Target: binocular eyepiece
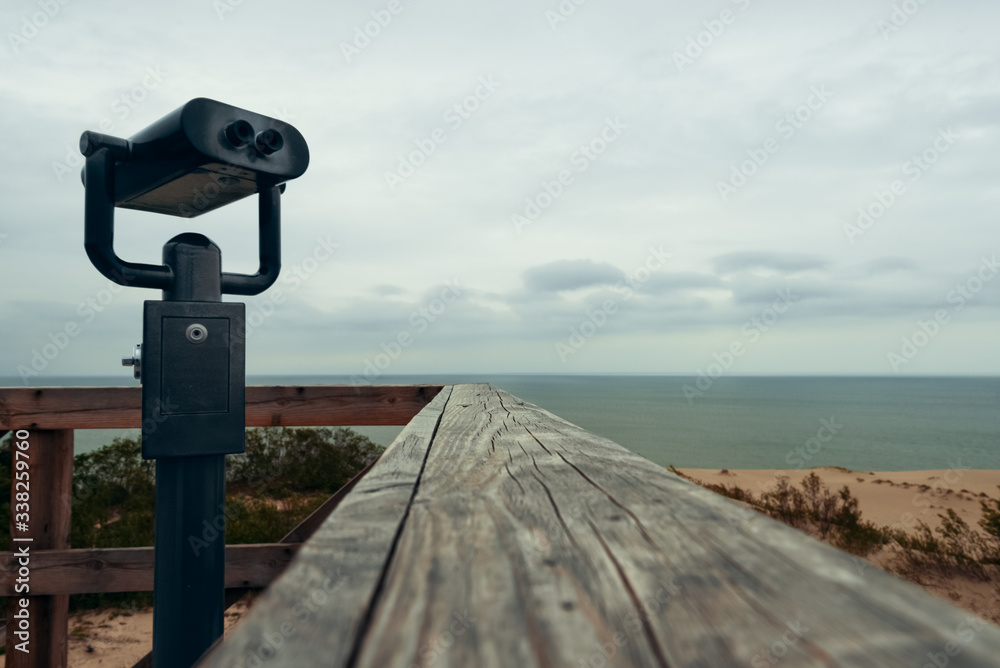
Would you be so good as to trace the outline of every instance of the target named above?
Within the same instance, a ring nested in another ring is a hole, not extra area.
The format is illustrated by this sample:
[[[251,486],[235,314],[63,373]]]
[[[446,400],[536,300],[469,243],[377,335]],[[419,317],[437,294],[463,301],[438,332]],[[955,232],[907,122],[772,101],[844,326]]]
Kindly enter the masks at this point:
[[[229,124],[225,131],[225,138],[233,148],[242,148],[252,142],[258,151],[264,155],[271,155],[283,148],[284,144],[284,138],[278,130],[271,127],[256,134],[254,128],[248,121],[241,119]]]

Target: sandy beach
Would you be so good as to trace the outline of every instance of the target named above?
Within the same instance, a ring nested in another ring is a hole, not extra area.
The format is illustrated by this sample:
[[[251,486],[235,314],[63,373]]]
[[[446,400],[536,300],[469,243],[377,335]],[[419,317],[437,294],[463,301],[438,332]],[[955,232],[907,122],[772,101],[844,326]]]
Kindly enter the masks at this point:
[[[811,472],[815,472],[830,490],[835,491],[846,485],[859,500],[863,518],[879,524],[913,531],[920,520],[932,527],[939,526],[938,514],[952,508],[970,525],[975,526],[981,516],[979,501],[987,496],[1000,497],[1000,471],[955,469],[900,472],[856,472],[838,468],[822,467],[802,470],[750,470],[682,469],[683,474],[707,483],[735,485],[758,493],[772,487],[779,476],[787,476],[791,484],[796,485]],[[129,668],[151,648],[152,612],[147,610],[132,612],[126,616],[110,611],[71,615],[69,664],[75,668]],[[997,582],[980,582],[961,577],[929,578],[922,584],[926,590],[972,612],[982,612],[999,595]],[[226,629],[232,628],[247,611],[241,606],[228,611],[226,619]],[[893,556],[884,550],[869,556],[868,561],[882,567]]]

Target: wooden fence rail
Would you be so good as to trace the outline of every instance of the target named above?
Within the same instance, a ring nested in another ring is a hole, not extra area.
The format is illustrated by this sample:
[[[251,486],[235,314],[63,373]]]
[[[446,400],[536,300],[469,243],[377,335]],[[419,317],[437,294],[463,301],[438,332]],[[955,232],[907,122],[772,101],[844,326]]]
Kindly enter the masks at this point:
[[[229,604],[251,586],[271,582],[244,620],[198,664],[204,668],[259,665],[275,668],[319,665],[345,668],[448,667],[711,666],[996,666],[1000,650],[1000,629],[846,554],[681,479],[636,454],[489,385],[378,388],[248,388],[248,423],[295,425],[407,424],[383,456],[276,545],[227,547]],[[67,545],[73,426],[138,426],[138,392],[115,389],[113,401],[100,390],[0,390],[0,428],[31,431],[32,480],[41,480],[52,501],[32,506],[31,549],[37,587],[31,594],[34,654],[22,655],[8,647],[8,666],[64,666],[66,661],[66,601],[69,591],[119,591],[123,587],[148,588],[150,550],[80,550]],[[11,553],[0,554],[0,585],[9,591],[18,559],[16,542]],[[8,609],[7,643],[17,643],[15,606]]]
[[[74,429],[141,428],[141,387],[81,387],[77,388],[0,388],[0,431],[12,431],[16,442],[26,441],[30,479],[30,519],[28,532],[16,530],[13,512],[11,535],[22,540],[12,542],[11,551],[0,553],[0,595],[9,595],[6,630],[6,667],[11,668],[65,667],[67,663],[68,594],[151,590],[152,589],[152,547],[104,550],[70,549],[68,542],[71,515]],[[442,390],[436,385],[372,386],[250,386],[246,393],[246,426],[321,426],[404,425]],[[311,535],[346,493],[346,489],[332,497],[279,544],[231,546],[226,549],[227,600],[229,604],[252,587],[265,586],[289,563],[300,543]],[[17,651],[21,598],[27,598],[31,640],[30,653]],[[29,595],[15,591],[25,547],[29,553]],[[12,484],[11,508],[16,509],[18,491]]]
[[[50,550],[34,552],[31,557],[31,594],[46,595],[153,591],[153,547],[131,548]],[[225,583],[227,588],[264,587],[283,571],[298,549],[299,544],[259,544],[255,545],[230,545],[226,547]],[[17,570],[14,553],[0,553],[0,596],[13,596]]]
[[[440,391],[441,386],[425,385],[399,386],[372,386],[249,386],[246,391],[246,424],[250,427],[273,426],[355,426],[404,425]],[[69,388],[0,388],[0,430],[31,429],[90,429],[139,428],[141,424],[141,387],[73,387]]]

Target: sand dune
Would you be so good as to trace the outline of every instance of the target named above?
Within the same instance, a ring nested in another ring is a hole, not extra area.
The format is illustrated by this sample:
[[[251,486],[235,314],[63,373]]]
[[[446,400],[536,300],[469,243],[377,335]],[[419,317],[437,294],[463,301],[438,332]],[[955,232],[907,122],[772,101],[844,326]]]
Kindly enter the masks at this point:
[[[935,530],[941,523],[939,516],[951,508],[970,526],[977,529],[982,513],[980,502],[988,497],[1000,498],[1000,471],[951,469],[896,472],[857,472],[835,467],[820,467],[806,470],[748,470],[684,469],[680,473],[705,483],[733,485],[758,493],[773,488],[779,476],[787,476],[790,484],[797,486],[811,472],[815,472],[831,491],[837,491],[846,485],[858,500],[863,520],[912,533],[923,523]],[[986,569],[992,580],[982,581],[959,575],[945,577],[933,572],[911,573],[911,577],[927,591],[957,606],[1000,624],[1000,567],[990,566]],[[865,557],[866,561],[893,572],[899,556],[898,546],[888,546]]]
[[[770,470],[737,470],[722,472],[718,469],[680,469],[685,474],[708,483],[736,485],[757,493],[773,486],[779,476],[787,476],[791,485],[796,485],[811,472],[815,472],[831,490],[838,490],[847,485],[854,496],[858,498],[863,517],[878,524],[911,530],[920,520],[934,528],[939,525],[938,515],[951,507],[970,525],[976,524],[981,516],[980,500],[987,496],[1000,497],[1000,471],[955,469],[895,472],[856,472],[834,467],[819,467],[814,469]]]

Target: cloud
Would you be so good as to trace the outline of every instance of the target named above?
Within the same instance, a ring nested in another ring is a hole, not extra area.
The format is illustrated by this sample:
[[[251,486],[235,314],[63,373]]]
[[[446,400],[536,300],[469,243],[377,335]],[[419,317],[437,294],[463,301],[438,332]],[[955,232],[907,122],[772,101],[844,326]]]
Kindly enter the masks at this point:
[[[800,253],[779,253],[759,251],[724,254],[713,259],[715,270],[721,274],[728,274],[757,269],[768,269],[783,273],[793,273],[805,271],[827,269],[831,263],[827,260],[815,255]]]
[[[919,270],[918,266],[913,262],[905,258],[891,257],[885,257],[870,261],[864,264],[863,269],[864,273],[870,276],[902,272],[914,272]]]
[[[373,286],[372,291],[381,296],[392,296],[405,294],[405,290],[400,286],[385,284],[381,284]]]
[[[530,291],[549,292],[566,291],[601,285],[612,285],[621,280],[624,275],[622,271],[607,262],[596,263],[589,258],[578,260],[559,260],[530,268],[524,272],[525,287]]]
[[[642,286],[642,292],[657,294],[671,291],[705,289],[716,289],[729,290],[728,285],[719,277],[708,274],[693,272],[678,272],[665,274],[654,274],[646,284]]]

